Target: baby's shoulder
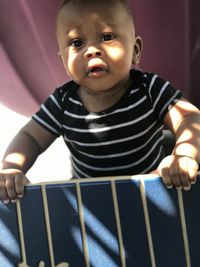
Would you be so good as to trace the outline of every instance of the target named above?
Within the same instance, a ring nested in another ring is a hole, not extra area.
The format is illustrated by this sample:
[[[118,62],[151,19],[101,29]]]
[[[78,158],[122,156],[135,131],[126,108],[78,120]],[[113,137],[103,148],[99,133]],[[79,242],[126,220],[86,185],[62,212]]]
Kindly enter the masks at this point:
[[[159,78],[157,74],[152,72],[146,72],[145,70],[145,72],[140,69],[133,69],[135,70],[131,70],[131,77],[135,85],[136,83],[139,86],[145,85],[145,86],[149,85],[152,81],[157,79],[158,78]]]
[[[71,95],[75,93],[75,92],[79,86],[74,82],[72,81],[68,81],[70,82],[65,83],[59,87],[55,89],[52,95],[60,102],[60,101],[63,102],[67,100]]]

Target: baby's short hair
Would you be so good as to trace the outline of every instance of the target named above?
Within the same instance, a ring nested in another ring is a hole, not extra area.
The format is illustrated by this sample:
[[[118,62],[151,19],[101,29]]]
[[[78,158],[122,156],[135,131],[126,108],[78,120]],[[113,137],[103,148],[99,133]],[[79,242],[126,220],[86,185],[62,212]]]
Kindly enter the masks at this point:
[[[92,2],[94,2],[94,0],[64,0],[61,5],[60,8],[61,10],[66,4],[70,3],[81,4]],[[127,6],[128,8],[129,6],[129,0],[116,0],[112,1],[114,0],[106,0],[107,3],[109,3],[109,1],[111,2],[111,1],[116,3],[116,1],[118,1]],[[104,2],[101,0],[95,0],[95,2]]]
[[[79,4],[86,4],[92,2],[90,3],[94,3],[94,1],[97,3],[97,2],[101,3],[104,2],[108,4],[111,3],[116,3],[117,1],[121,3],[126,9],[127,10],[127,14],[131,16],[132,21],[134,21],[133,16],[133,15],[130,5],[130,0],[67,0],[63,0],[63,1],[60,7],[59,11],[66,5],[70,3]]]

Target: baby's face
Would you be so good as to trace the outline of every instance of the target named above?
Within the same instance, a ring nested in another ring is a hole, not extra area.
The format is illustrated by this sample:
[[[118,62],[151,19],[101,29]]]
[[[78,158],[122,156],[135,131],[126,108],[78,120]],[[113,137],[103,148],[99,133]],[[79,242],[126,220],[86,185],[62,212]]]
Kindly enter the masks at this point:
[[[68,4],[62,9],[58,18],[57,31],[58,40],[61,58],[67,73],[70,77],[72,79],[82,87],[94,91],[103,91],[108,90],[120,84],[129,78],[129,73],[132,63],[138,63],[141,50],[141,40],[139,37],[135,37],[135,32],[133,22],[125,7],[120,3],[116,3],[107,5],[104,3],[95,3],[93,4],[87,4],[79,6],[71,4]]]

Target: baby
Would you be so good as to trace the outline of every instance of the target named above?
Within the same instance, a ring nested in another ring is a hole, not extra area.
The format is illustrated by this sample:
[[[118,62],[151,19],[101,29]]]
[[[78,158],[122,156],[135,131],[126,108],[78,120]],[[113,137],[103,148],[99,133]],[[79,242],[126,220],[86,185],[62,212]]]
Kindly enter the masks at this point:
[[[57,36],[59,47],[59,55],[66,71],[71,81],[56,89],[42,105],[40,109],[20,131],[8,147],[3,160],[3,168],[0,173],[0,197],[6,204],[10,201],[15,202],[18,197],[22,197],[24,193],[24,186],[28,181],[25,175],[37,158],[61,134],[71,153],[73,178],[128,175],[151,173],[155,173],[161,176],[165,185],[169,188],[173,186],[189,190],[196,181],[198,166],[200,159],[200,115],[199,110],[182,97],[181,92],[175,89],[168,81],[164,81],[155,74],[138,70],[134,67],[139,63],[143,44],[141,37],[136,34],[133,17],[128,2],[124,0],[68,0],[63,3],[59,11],[57,21]],[[163,129],[166,125],[176,136],[176,144],[171,155],[164,157],[163,152]]]

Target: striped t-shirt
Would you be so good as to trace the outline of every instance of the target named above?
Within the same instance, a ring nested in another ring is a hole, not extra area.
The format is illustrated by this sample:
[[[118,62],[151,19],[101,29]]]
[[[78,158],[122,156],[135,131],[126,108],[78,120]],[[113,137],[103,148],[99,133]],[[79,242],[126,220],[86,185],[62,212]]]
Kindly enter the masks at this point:
[[[182,96],[181,92],[172,87],[170,83],[160,78],[155,74],[151,73],[145,73],[138,70],[131,70],[130,74],[132,80],[132,84],[118,102],[111,107],[101,112],[93,113],[87,111],[76,92],[79,86],[75,83],[71,81],[56,89],[41,106],[40,110],[33,115],[33,119],[52,133],[57,136],[62,135],[66,144],[71,152],[71,156],[73,169],[73,176],[77,178],[88,177],[99,177],[123,175],[130,175],[147,173],[156,168],[162,159],[163,155],[163,119],[168,111]]]

